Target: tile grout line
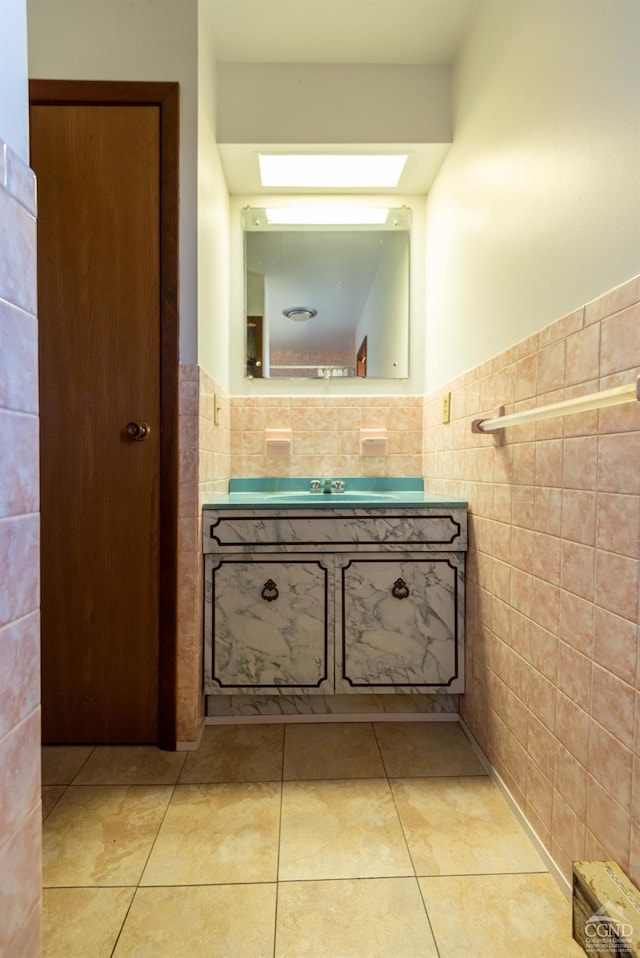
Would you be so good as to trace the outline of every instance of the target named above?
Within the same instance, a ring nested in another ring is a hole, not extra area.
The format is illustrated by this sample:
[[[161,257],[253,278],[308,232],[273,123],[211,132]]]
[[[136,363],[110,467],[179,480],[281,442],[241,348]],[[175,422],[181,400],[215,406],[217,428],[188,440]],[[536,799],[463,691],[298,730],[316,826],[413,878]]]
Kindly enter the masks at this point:
[[[278,825],[276,865],[276,874],[275,878],[276,892],[274,912],[273,933],[273,958],[276,958],[277,950],[277,927],[280,881],[279,871],[282,827],[282,821],[284,790],[284,774],[286,743],[286,724],[282,724],[282,747],[280,787],[280,804]]]
[[[375,723],[372,723],[372,729],[380,755],[385,773],[388,786],[405,845],[413,871],[413,878],[416,884],[419,895],[423,905],[425,915],[432,937],[438,958],[442,958],[438,945],[435,933],[429,914],[417,873],[416,867],[399,810],[397,805],[396,798],[388,772],[382,751],[375,728]]]
[[[111,952],[111,958],[114,958],[119,942],[127,920],[141,886],[140,883],[150,859],[152,853],[169,809],[172,800],[175,794],[184,761],[176,774],[176,780],[172,786],[168,801],[145,860],[141,868],[139,876],[135,886],[123,886],[126,887],[133,887],[133,894],[130,902],[122,921]]]

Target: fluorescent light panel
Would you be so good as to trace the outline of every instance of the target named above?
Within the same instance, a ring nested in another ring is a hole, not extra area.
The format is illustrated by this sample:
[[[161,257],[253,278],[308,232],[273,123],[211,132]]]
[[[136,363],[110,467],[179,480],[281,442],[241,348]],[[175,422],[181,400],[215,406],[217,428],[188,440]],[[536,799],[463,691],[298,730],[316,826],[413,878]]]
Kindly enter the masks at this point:
[[[407,159],[407,155],[342,155],[282,154],[276,155],[258,154],[262,186],[268,187],[331,188],[391,188],[397,186]]]
[[[389,212],[388,208],[343,207],[317,206],[311,208],[295,207],[266,209],[266,216],[268,224],[279,225],[381,225],[386,223]]]

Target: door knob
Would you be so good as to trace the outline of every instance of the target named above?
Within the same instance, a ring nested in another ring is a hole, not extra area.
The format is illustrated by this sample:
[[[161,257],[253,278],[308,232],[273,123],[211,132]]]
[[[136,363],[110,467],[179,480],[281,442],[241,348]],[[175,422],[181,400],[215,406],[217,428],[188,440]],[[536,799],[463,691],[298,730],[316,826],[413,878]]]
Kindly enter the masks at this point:
[[[140,421],[129,421],[124,428],[124,433],[127,439],[134,441],[142,441],[148,438],[151,428],[147,423]]]

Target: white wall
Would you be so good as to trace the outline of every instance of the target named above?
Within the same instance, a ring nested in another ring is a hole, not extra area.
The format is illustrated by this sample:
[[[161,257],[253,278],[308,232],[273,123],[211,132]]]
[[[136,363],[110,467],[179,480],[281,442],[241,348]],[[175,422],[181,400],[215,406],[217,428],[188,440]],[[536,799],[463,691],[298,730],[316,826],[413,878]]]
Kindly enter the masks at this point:
[[[212,9],[212,3],[200,2],[198,16],[198,155],[197,159],[198,275],[198,337],[197,360],[225,391],[229,389],[229,273],[230,269],[229,226],[229,198],[216,144],[216,75],[215,52],[211,42],[212,30],[209,20]]]
[[[634,0],[486,0],[457,65],[454,94],[454,142],[431,191],[427,206],[426,308],[427,312],[427,387],[431,390],[637,273],[640,262],[640,125],[637,118],[640,93],[640,2]]]
[[[0,139],[4,140],[24,162],[29,163],[28,112],[27,43],[26,0],[0,0]]]
[[[197,211],[196,157],[197,147],[197,0],[40,0],[28,0],[29,75],[33,78],[160,81],[179,82],[180,88],[181,139],[180,164],[180,358],[182,363],[194,363],[197,359],[196,235]]]
[[[451,138],[451,68],[446,66],[371,64],[275,63],[220,63],[218,67],[220,98],[218,121],[218,138],[221,143],[290,143],[353,144],[449,143]]]

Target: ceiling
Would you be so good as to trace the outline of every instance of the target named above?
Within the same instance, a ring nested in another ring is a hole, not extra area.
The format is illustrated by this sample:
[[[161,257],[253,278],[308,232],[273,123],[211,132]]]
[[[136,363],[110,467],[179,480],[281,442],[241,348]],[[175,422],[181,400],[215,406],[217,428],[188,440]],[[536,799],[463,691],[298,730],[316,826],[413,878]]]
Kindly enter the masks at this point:
[[[205,0],[207,21],[218,62],[257,63],[377,64],[449,65],[454,61],[482,0]],[[250,195],[269,192],[260,185],[256,156],[262,144],[223,144],[219,149],[230,193]],[[415,144],[411,145],[410,158],[396,193],[427,193],[447,150],[446,144]],[[407,144],[388,144],[380,151],[373,144],[370,152],[405,152]],[[363,144],[342,144],[339,152],[363,153]],[[318,142],[310,152],[334,151],[335,147]],[[287,144],[279,144],[278,152],[284,152]],[[301,152],[291,143],[292,152]]]

